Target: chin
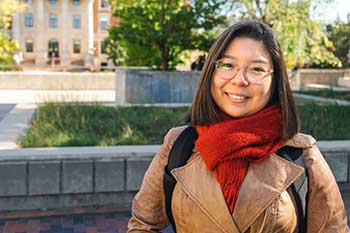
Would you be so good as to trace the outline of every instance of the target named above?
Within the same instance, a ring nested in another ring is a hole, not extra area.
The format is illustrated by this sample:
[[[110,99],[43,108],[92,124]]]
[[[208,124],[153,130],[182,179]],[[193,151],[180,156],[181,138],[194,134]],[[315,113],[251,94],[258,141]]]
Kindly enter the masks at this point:
[[[232,113],[234,112],[229,112],[225,114],[227,114],[227,115],[233,118],[242,118],[246,116],[246,114],[244,113],[236,112]]]

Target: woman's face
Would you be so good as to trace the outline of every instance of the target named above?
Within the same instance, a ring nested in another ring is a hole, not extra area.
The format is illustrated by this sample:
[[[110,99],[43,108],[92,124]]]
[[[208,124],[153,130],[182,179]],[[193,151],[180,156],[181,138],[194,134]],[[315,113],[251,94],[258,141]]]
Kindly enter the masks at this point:
[[[228,79],[224,79],[218,70],[214,71],[211,87],[211,91],[214,99],[219,108],[225,113],[234,118],[240,118],[249,116],[263,109],[267,104],[270,97],[271,90],[272,75],[268,74],[261,83],[258,84],[250,82],[246,75],[244,73],[248,68],[250,71],[259,70],[260,68],[272,70],[273,66],[268,52],[264,47],[263,43],[246,37],[238,37],[231,42],[222,59],[237,67],[241,67],[234,76]]]

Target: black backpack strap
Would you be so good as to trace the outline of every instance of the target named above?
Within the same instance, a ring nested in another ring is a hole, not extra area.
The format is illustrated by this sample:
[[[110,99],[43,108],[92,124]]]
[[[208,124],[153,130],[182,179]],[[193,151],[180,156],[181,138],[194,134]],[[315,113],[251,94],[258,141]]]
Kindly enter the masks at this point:
[[[175,141],[170,151],[168,158],[168,162],[165,167],[164,174],[164,180],[165,206],[167,215],[170,222],[175,233],[176,231],[175,223],[173,218],[171,204],[173,191],[176,184],[176,179],[172,176],[171,171],[173,169],[185,165],[187,161],[192,154],[192,149],[193,151],[195,141],[199,137],[194,127],[188,126],[178,137]]]
[[[291,189],[293,193],[296,204],[297,211],[298,217],[298,233],[306,233],[306,229],[307,225],[306,223],[307,217],[307,211],[308,189],[308,179],[306,167],[305,156],[303,155],[304,151],[303,148],[297,148],[288,146],[284,146],[275,153],[285,159],[294,163],[295,164],[300,166],[304,168],[303,174],[297,178],[291,186]]]

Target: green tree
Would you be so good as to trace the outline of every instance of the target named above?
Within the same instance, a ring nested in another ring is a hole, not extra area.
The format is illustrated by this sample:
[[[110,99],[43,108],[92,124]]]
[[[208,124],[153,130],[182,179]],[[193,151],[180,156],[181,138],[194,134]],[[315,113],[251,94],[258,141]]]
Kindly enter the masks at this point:
[[[12,66],[15,62],[13,57],[14,53],[18,52],[19,48],[18,44],[10,40],[9,33],[8,35],[8,30],[11,25],[11,16],[16,12],[23,10],[25,6],[20,0],[1,0],[0,3],[0,66],[0,70],[10,69],[6,66]]]
[[[303,67],[307,66],[328,67],[340,67],[342,62],[333,54],[334,48],[332,41],[328,38],[326,33],[322,29],[321,24],[314,21],[310,18],[310,14],[312,7],[328,4],[333,0],[300,0],[296,1],[282,0],[249,0],[237,1],[233,0],[233,8],[238,9],[236,15],[241,19],[259,20],[267,24],[273,28],[277,35],[281,44],[281,47],[285,57],[286,63],[288,67]]]
[[[335,54],[341,61],[344,67],[350,67],[350,39],[349,41],[350,35],[350,23],[336,23],[332,25],[328,25],[330,26],[330,30],[329,35],[330,33],[330,39],[333,41],[335,49]]]
[[[110,35],[109,40],[119,44],[126,49],[126,64],[130,65],[155,66],[164,70],[174,69],[177,64],[181,63],[180,54],[186,50],[193,49],[208,50],[210,45],[215,40],[215,33],[212,32],[217,26],[225,23],[225,16],[220,15],[221,10],[224,0],[140,0],[138,1],[117,1],[111,4],[115,10],[114,15],[120,19],[120,24],[110,29]],[[112,54],[117,52],[111,50]]]

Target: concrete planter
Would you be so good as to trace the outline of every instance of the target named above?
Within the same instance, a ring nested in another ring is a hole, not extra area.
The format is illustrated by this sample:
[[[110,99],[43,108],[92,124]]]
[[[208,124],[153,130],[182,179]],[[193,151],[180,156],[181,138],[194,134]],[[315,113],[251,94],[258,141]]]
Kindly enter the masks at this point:
[[[144,174],[156,152],[160,148],[159,144],[152,146],[122,146],[100,147],[76,147],[54,148],[31,148],[7,150],[0,150],[0,211],[34,210],[41,209],[56,209],[80,207],[105,206],[113,206],[122,211],[130,210],[132,199],[141,184]],[[349,163],[350,151],[350,141],[324,141],[318,143],[320,148],[333,172],[338,183],[350,183]]]
[[[58,90],[62,91],[75,90],[114,90],[115,77],[115,73],[91,73],[85,72],[81,73],[65,72],[61,72],[28,71],[24,72],[0,72],[0,90],[30,90],[45,91]]]
[[[140,70],[136,70],[121,68],[116,68],[116,102],[118,105],[133,104],[140,104],[175,103],[191,103],[195,93],[199,76],[199,71],[170,71],[166,72],[160,71]]]
[[[350,74],[350,69],[299,69],[295,75],[290,79],[290,83],[292,90],[298,91],[301,90],[306,90],[308,89],[308,85],[313,84],[320,84],[334,87],[338,87],[338,78],[343,77],[349,76]]]
[[[350,77],[342,77],[338,78],[338,86],[341,87],[350,88]]]

